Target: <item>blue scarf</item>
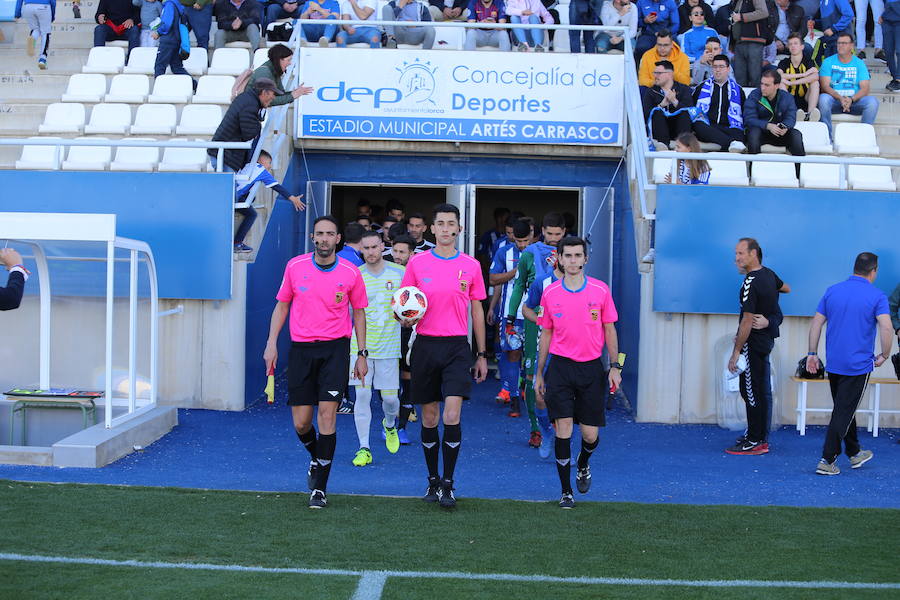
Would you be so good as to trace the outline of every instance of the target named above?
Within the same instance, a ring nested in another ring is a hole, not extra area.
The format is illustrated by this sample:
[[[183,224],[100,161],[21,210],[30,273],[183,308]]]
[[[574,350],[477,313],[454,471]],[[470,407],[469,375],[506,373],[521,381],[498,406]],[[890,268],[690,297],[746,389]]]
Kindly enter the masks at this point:
[[[729,98],[729,105],[727,113],[730,128],[739,129],[743,129],[742,108],[740,98],[740,88],[734,80],[730,78],[727,83]],[[696,105],[703,113],[708,115],[710,107],[712,90],[714,83],[713,78],[709,78],[703,82]]]
[[[709,125],[707,115],[695,106],[687,107],[678,109],[672,112],[668,112],[661,107],[657,106],[650,111],[647,120],[647,129],[649,133],[648,144],[650,151],[654,151],[654,138],[652,134],[652,117],[654,113],[658,111],[663,113],[667,117],[674,116],[685,112],[690,118],[692,123],[696,121],[700,121]]]

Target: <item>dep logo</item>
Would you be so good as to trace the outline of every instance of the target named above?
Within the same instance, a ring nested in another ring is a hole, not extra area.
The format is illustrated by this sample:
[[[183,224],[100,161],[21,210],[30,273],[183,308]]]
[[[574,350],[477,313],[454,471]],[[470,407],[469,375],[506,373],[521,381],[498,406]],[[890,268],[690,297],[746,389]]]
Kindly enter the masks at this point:
[[[400,73],[398,83],[404,98],[417,103],[428,102],[435,103],[432,99],[436,83],[434,75],[438,66],[432,67],[430,61],[422,62],[418,57],[412,62],[404,61],[396,70]]]
[[[353,103],[370,103],[375,109],[387,104],[395,104],[403,100],[403,94],[399,88],[371,88],[363,86],[354,86],[342,80],[335,85],[320,87],[316,93],[317,98],[323,102],[340,102],[345,101]]]

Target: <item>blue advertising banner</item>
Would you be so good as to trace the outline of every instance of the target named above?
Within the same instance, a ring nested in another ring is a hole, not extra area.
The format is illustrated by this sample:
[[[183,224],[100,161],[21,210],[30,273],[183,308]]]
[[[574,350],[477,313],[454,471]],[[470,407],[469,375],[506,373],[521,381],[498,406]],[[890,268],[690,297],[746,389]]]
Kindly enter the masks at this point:
[[[503,61],[484,60],[473,64],[473,53],[458,51],[397,50],[374,52],[356,48],[337,53],[310,46],[301,50],[301,72],[306,83],[317,90],[299,100],[298,137],[563,144],[622,145],[623,98],[623,59],[622,55],[502,53]]]

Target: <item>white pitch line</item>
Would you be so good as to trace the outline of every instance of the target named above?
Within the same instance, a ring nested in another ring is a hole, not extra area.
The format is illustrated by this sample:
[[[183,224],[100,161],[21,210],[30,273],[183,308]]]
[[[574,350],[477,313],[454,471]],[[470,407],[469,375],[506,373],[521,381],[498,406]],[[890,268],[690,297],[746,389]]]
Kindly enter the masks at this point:
[[[355,592],[350,600],[380,600],[386,582],[390,572],[380,571],[364,571]]]
[[[83,557],[70,557],[0,553],[0,560],[13,561],[124,567],[221,571],[347,576],[376,579],[392,577],[405,578],[457,579],[469,580],[579,584],[623,586],[660,586],[734,588],[740,587],[767,588],[844,589],[900,590],[900,582],[881,583],[865,582],[821,581],[711,580],[656,579],[599,577],[564,577],[540,575],[488,574],[457,572],[381,571],[287,567],[272,567],[200,563],[176,563],[156,561],[118,560]]]

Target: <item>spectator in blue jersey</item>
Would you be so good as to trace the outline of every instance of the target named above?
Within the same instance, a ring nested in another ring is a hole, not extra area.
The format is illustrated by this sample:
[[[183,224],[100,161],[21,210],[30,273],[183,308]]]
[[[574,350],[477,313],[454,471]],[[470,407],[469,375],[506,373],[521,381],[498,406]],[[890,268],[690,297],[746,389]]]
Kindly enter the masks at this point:
[[[853,54],[853,39],[850,33],[844,32],[837,35],[837,54],[825,58],[819,70],[820,92],[818,103],[821,121],[825,123],[832,137],[832,113],[838,111],[845,114],[861,115],[861,122],[873,125],[877,116],[879,105],[878,99],[870,95],[870,75],[865,63]]]
[[[510,213],[509,209],[505,207],[498,207],[493,210],[494,228],[483,233],[479,240],[478,253],[489,260],[492,258],[491,251],[494,242],[498,239],[506,235],[506,221]]]
[[[289,200],[297,211],[305,210],[305,205],[302,201],[303,194],[293,195],[277,181],[271,173],[272,163],[272,157],[267,151],[261,150],[257,162],[248,164],[235,174],[235,203],[241,203],[246,201],[254,185],[258,183],[267,188],[271,189],[277,194]],[[235,233],[234,240],[234,253],[249,253],[254,249],[244,244],[244,240],[249,232],[257,217],[257,212],[252,205],[242,208],[236,208],[235,211],[244,217]]]
[[[509,51],[511,47],[508,31],[502,29],[482,28],[467,29],[464,50],[474,50],[479,47],[497,47],[502,51]],[[469,14],[468,23],[507,23],[504,0],[471,0],[468,8]]]
[[[190,75],[184,67],[180,54],[181,47],[180,20],[184,14],[184,7],[176,0],[165,0],[162,5],[162,11],[158,28],[151,33],[151,37],[159,42],[154,69],[154,76],[158,77],[165,74],[167,69],[171,68],[173,74]],[[193,87],[196,91],[197,81],[192,78]]]
[[[34,56],[36,45],[39,50],[38,67],[42,70],[46,69],[51,29],[51,23],[55,20],[56,0],[17,0],[15,7],[15,17],[24,19],[30,30],[27,41],[26,50],[29,56]]]
[[[879,22],[882,29],[884,50],[891,81],[886,86],[887,91],[900,92],[900,0],[886,0],[883,14]]]
[[[712,27],[714,23],[715,19],[714,13],[712,7],[703,0],[686,0],[678,6],[679,18],[679,28],[673,31],[680,35],[689,30],[692,26],[692,22],[690,16],[693,8],[699,7],[703,10],[705,23],[708,26]]]
[[[656,44],[656,33],[663,30],[679,31],[680,25],[679,13],[674,0],[638,0],[637,5],[641,31],[637,39],[635,47],[635,57],[639,60],[645,52]]]
[[[854,12],[848,0],[819,0],[819,9],[814,18],[815,28],[823,32],[819,41],[822,45],[824,56],[828,57],[836,53],[838,49],[837,45],[838,35],[848,30],[854,18]]]
[[[129,52],[140,44],[140,9],[132,4],[132,0],[100,0],[95,15],[97,25],[94,29],[94,46],[105,46],[106,42],[117,40],[127,40]]]
[[[344,243],[343,247],[336,255],[347,260],[357,266],[361,266],[364,262],[361,253],[361,247],[362,237],[365,232],[365,228],[361,225],[352,221],[345,226],[342,238]]]
[[[673,182],[672,174],[668,173],[665,178],[665,183],[671,183],[689,185],[708,185],[711,172],[711,168],[706,160],[678,159],[677,176]],[[682,153],[701,153],[701,148],[696,137],[693,133],[687,132],[679,135],[675,142],[675,151]]]
[[[312,19],[323,20],[322,24],[311,25],[307,24],[302,25],[301,34],[302,39],[311,42],[317,40],[320,47],[327,47],[334,38],[338,30],[336,22],[340,17],[340,6],[336,0],[321,0],[317,2],[313,0],[307,0],[301,8],[300,19]]]
[[[688,57],[690,63],[694,63],[702,57],[705,51],[705,47],[708,40],[712,38],[718,39],[717,31],[705,25],[705,14],[703,8],[699,5],[692,8],[689,15],[691,27],[678,37],[678,43],[681,49]]]

